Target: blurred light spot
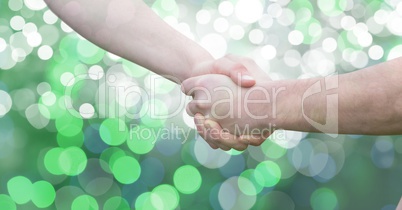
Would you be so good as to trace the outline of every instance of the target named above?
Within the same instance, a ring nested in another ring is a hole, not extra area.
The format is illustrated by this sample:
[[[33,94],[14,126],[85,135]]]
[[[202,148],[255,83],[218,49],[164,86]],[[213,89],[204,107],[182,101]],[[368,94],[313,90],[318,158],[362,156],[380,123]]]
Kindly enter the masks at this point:
[[[116,197],[110,197],[104,204],[103,209],[108,209],[113,210],[111,209],[118,210],[123,210],[130,209],[130,206],[126,199],[123,198],[118,196],[114,196]]]
[[[335,39],[331,37],[324,39],[322,43],[322,47],[324,51],[331,53],[335,51],[337,47],[337,43]]]
[[[0,90],[0,118],[7,114],[10,110],[12,106],[12,100],[9,94],[6,92],[2,90]]]
[[[396,45],[398,46],[394,46],[389,52],[387,58],[387,60],[391,60],[402,56],[402,45]]]
[[[351,63],[354,67],[359,69],[364,67],[368,64],[369,58],[368,60],[368,55],[363,51],[354,51],[351,56]]]
[[[94,158],[88,160],[87,165],[85,169],[82,173],[78,175],[78,181],[80,185],[85,191],[91,195],[96,196],[104,195],[106,193],[111,189],[113,182],[114,182],[113,177],[110,173],[105,172],[102,168],[100,164],[104,160],[101,160]]]
[[[38,29],[35,23],[29,22],[30,23],[26,23],[23,27],[22,31],[25,36],[27,37],[30,35],[28,34],[34,33],[38,31]]]
[[[87,159],[86,155],[82,149],[78,147],[68,147],[62,151],[58,159],[59,160],[60,168],[63,172],[65,174],[69,176],[75,176],[83,172],[87,165]]]
[[[331,16],[336,16],[342,14],[346,9],[348,0],[318,0],[317,4],[320,9],[324,15]]]
[[[0,52],[2,52],[6,49],[7,45],[6,41],[2,38],[0,38]]]
[[[260,171],[253,169],[245,169],[240,175],[240,177],[242,177],[250,181],[253,186],[254,187],[249,186],[245,187],[239,183],[239,188],[244,194],[249,195],[256,195],[262,191],[264,187],[262,184],[264,181],[263,173],[262,175],[260,172]]]
[[[336,195],[331,189],[325,188],[320,188],[316,190],[315,190],[311,196],[310,200],[311,206],[314,209],[336,209],[336,208],[338,205],[338,200]]]
[[[382,47],[378,45],[374,45],[370,47],[368,53],[370,58],[374,60],[378,60],[382,58],[384,54],[384,51]]]
[[[19,111],[25,111],[27,107],[35,103],[36,98],[35,94],[32,90],[25,88],[23,89],[15,90],[12,94],[13,102],[14,100],[13,107],[14,107]],[[44,91],[47,92],[48,90]]]
[[[124,156],[117,159],[116,159],[112,167],[112,171],[114,176],[116,180],[123,184],[130,184],[135,182],[139,178],[141,173],[141,169],[140,165],[136,159],[132,157],[128,156]],[[126,166],[131,166],[129,167]]]
[[[53,55],[53,50],[50,46],[46,45],[42,46],[38,49],[38,55],[40,59],[45,60],[49,60]]]
[[[251,182],[247,179],[243,177],[231,177],[223,182],[219,190],[218,195],[219,203],[222,209],[250,209],[255,204],[256,200],[256,194],[250,195],[245,194],[240,189],[239,184],[242,188],[242,189],[252,194],[253,186]]]
[[[9,194],[14,201],[16,203],[21,205],[26,203],[30,201],[33,194],[32,183],[29,179],[23,176],[18,176],[11,178],[7,183],[7,189],[9,193]]]
[[[389,12],[382,9],[379,9],[379,10],[375,12],[374,17],[374,21],[379,24],[381,25],[385,25],[389,20]]]
[[[190,165],[184,165],[177,169],[174,174],[173,177],[174,184],[178,191],[179,191],[184,194],[191,194],[196,192],[200,187],[202,183],[202,178],[200,172],[194,166]]]
[[[296,50],[289,50],[285,52],[283,59],[285,64],[291,67],[295,67],[299,65],[301,61],[301,57],[300,53]]]
[[[13,200],[9,196],[4,194],[0,194],[0,208],[2,209],[13,210],[17,210],[17,207]]]
[[[212,33],[208,34],[202,38],[200,43],[202,47],[204,47],[214,58],[218,58],[222,57],[226,54],[227,46],[226,40],[220,35],[218,34],[217,34]]]
[[[43,19],[45,23],[50,24],[55,24],[57,22],[58,18],[51,10],[47,10],[47,11],[43,13]]]
[[[93,117],[95,113],[95,109],[94,108],[91,104],[87,103],[85,103],[81,105],[79,109],[80,115],[85,119],[89,119]]]
[[[61,28],[64,32],[69,33],[73,32],[73,29],[66,24],[65,22],[61,21]]]
[[[239,25],[234,25],[230,27],[229,33],[231,38],[235,40],[239,40],[243,38],[245,33],[244,28]]]
[[[271,159],[278,159],[283,156],[286,152],[286,149],[285,149],[272,141],[268,140],[265,140],[261,146],[261,149],[265,156]]]
[[[8,2],[8,6],[10,9],[11,10],[16,12],[17,11],[21,10],[23,7],[23,1],[21,0],[9,0]]]
[[[78,134],[78,133],[82,131],[83,123],[82,117],[77,113],[73,110],[68,110],[68,112],[66,112],[60,115],[56,120],[56,127],[59,133],[60,133],[65,136],[74,136]]]
[[[273,18],[266,14],[264,14],[259,20],[259,26],[260,24],[261,28],[266,28],[264,29],[270,28],[273,24]]]
[[[296,147],[302,139],[304,139],[307,134],[307,133],[295,131],[281,130],[276,130],[273,135],[272,135],[268,138],[273,141],[273,142],[286,149],[288,149]]]
[[[303,33],[301,33],[301,32],[297,30],[294,30],[289,33],[288,38],[289,43],[291,43],[293,45],[301,45],[299,44],[303,43],[304,37]]]
[[[228,30],[229,26],[229,25],[228,21],[224,18],[217,18],[214,22],[214,27],[215,31],[219,32],[220,33],[226,32]]]
[[[157,140],[157,136],[158,130],[161,131],[161,129],[159,128],[153,128],[141,125],[136,125],[138,126],[131,125],[131,129],[129,133],[129,137],[127,139],[127,144],[130,150],[135,153],[138,154],[145,154],[150,152],[154,147]]]
[[[263,6],[260,0],[238,0],[235,6],[235,13],[237,18],[241,21],[245,23],[253,23],[259,20],[261,17],[263,13]]]
[[[22,30],[25,24],[25,19],[23,17],[19,16],[15,16],[11,18],[10,23],[11,28],[17,31]]]
[[[201,10],[197,12],[196,17],[197,22],[201,24],[208,24],[211,19],[211,16],[209,11],[207,10]]]
[[[277,18],[281,16],[282,14],[282,8],[280,4],[276,3],[270,3],[270,4],[267,9],[267,14],[274,18]]]
[[[51,106],[55,104],[56,100],[57,99],[55,94],[53,92],[49,91],[45,93],[44,93],[41,98],[42,103],[47,106]]]
[[[265,46],[261,48],[261,55],[264,59],[269,60],[271,60],[275,58],[277,52],[275,47],[271,45],[265,45]]]
[[[255,170],[262,174],[263,178],[263,180],[257,180],[259,184],[265,187],[272,187],[274,186],[280,181],[281,177],[281,170],[279,166],[275,163],[271,161],[264,161],[260,163],[259,163],[256,168]]]
[[[89,195],[82,195],[76,198],[75,198],[71,205],[71,210],[80,210],[85,209],[92,210],[99,209],[99,206],[95,198]]]
[[[89,68],[88,73],[89,77],[94,80],[98,80],[102,78],[103,78],[104,74],[104,71],[102,67],[98,65],[94,65]]]
[[[284,8],[282,14],[278,17],[278,21],[281,25],[285,26],[289,26],[295,22],[295,13],[291,10],[287,8]]]
[[[158,186],[152,190],[151,199],[151,203],[155,206],[159,207],[160,206],[160,204],[163,209],[175,209],[178,207],[180,199],[179,193],[177,191],[173,186],[167,184],[163,184],[163,185]],[[162,203],[159,202],[162,201]]]
[[[42,36],[37,32],[31,32],[33,33],[29,33],[27,37],[27,41],[30,46],[34,47],[38,47],[42,42]]]
[[[221,150],[213,150],[203,139],[199,138],[195,141],[194,152],[196,158],[199,163],[206,167],[211,169],[216,168],[222,167],[224,165],[230,160],[230,155],[225,152]]]
[[[32,184],[32,201],[35,205],[36,207],[41,208],[46,208],[50,206],[54,202],[56,194],[54,187],[49,182],[42,180],[43,181],[38,181]]]
[[[24,0],[25,6],[27,6],[29,9],[34,10],[41,10],[47,7],[46,6],[46,5],[44,1],[42,0]]]
[[[378,137],[377,140],[374,144],[371,150],[371,157],[374,164],[379,168],[389,168],[393,165],[394,161],[394,157],[395,155],[393,142],[391,138],[383,137]]]
[[[219,4],[218,9],[219,13],[223,16],[229,16],[233,14],[234,8],[234,4],[233,6],[232,2],[228,1],[223,1]]]
[[[50,120],[50,113],[47,107],[44,106],[40,104],[31,104],[25,111],[25,116],[28,121],[34,128],[38,129],[42,129],[46,127],[49,124]]]
[[[251,30],[249,34],[249,38],[250,42],[257,45],[262,43],[264,39],[264,35],[262,31],[259,29],[254,29],[252,30]]]
[[[75,81],[75,75],[73,73],[69,72],[66,72],[62,74],[60,78],[60,81],[62,85],[67,87],[70,86],[74,85]]]
[[[348,30],[352,30],[353,28],[356,24],[356,19],[355,21],[354,17],[350,16],[344,16],[341,20],[341,25],[343,29]]]
[[[125,122],[120,119],[116,118],[114,119],[110,118],[112,119],[107,119],[103,121],[101,125],[99,130],[100,134],[101,137],[104,142],[109,145],[116,146],[123,144],[125,142],[128,135],[128,129],[125,123]]]

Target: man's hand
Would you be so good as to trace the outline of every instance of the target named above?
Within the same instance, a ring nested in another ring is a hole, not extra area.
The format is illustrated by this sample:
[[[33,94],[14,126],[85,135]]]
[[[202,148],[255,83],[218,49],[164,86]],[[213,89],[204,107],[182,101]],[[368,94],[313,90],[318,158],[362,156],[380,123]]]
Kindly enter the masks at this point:
[[[264,130],[264,124],[267,120],[264,113],[269,110],[269,104],[259,103],[252,103],[252,101],[265,100],[270,101],[269,96],[263,86],[268,82],[271,81],[267,74],[260,69],[252,60],[229,55],[214,62],[205,62],[202,68],[207,69],[222,69],[226,70],[230,68],[239,67],[246,69],[251,73],[253,77],[258,78],[256,85],[252,88],[240,88],[228,78],[221,75],[209,75],[194,77],[186,80],[182,83],[183,91],[188,95],[192,95],[194,99],[187,108],[187,112],[194,117],[198,132],[209,144],[214,149],[220,148],[224,150],[228,150],[232,148],[239,150],[244,150],[249,145],[259,145],[270,135],[272,131]],[[248,105],[243,103],[247,103],[246,98],[251,101]],[[247,133],[252,129],[254,133]],[[233,74],[232,80],[237,77]]]

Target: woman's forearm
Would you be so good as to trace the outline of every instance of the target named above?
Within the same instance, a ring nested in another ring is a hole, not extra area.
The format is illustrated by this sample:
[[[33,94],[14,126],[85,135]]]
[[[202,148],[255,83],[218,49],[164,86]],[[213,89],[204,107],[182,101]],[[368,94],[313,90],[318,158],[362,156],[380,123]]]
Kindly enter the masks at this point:
[[[191,76],[191,71],[197,63],[212,59],[211,55],[196,43],[178,32],[159,18],[142,0],[45,0],[51,10],[72,28],[81,35],[90,41],[104,49],[145,67],[158,74],[176,78],[181,81]]]
[[[379,135],[402,134],[402,58],[399,58],[347,74],[330,76],[326,78],[315,78],[303,80],[296,80],[281,82],[275,85],[281,86],[287,89],[280,95],[278,95],[278,106],[282,109],[277,113],[286,113],[285,116],[278,117],[278,126],[285,129],[306,131],[311,132],[320,132],[352,134],[368,134]]]

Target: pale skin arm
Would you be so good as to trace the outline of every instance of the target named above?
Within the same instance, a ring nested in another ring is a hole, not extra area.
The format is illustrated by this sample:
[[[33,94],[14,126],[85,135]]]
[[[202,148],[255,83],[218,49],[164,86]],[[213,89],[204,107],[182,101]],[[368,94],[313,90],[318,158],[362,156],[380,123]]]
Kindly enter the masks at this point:
[[[270,103],[260,103],[252,109],[257,110],[268,118],[256,120],[249,116],[243,114],[241,118],[229,119],[218,119],[214,118],[203,120],[203,125],[221,131],[223,127],[233,131],[233,120],[241,127],[245,126],[245,122],[249,122],[251,128],[263,129],[275,125],[276,129],[294,130],[308,132],[319,132],[349,134],[386,135],[402,134],[402,57],[347,74],[330,76],[325,78],[316,78],[296,80],[269,81],[269,77],[259,76],[256,85],[250,89],[262,87],[269,93]],[[235,93],[237,88],[230,81],[224,80],[224,84],[209,83],[215,76],[206,75],[188,79],[182,83],[187,93],[191,93],[192,84],[202,84],[210,90],[219,86],[229,87]],[[207,140],[215,144],[237,149],[244,149],[246,145],[240,141],[234,142],[233,138],[227,139],[217,135],[213,136],[200,126],[199,133]],[[212,104],[218,102],[220,98],[211,92],[212,100],[209,106],[198,102],[197,95],[205,94],[199,91],[192,93],[195,99],[188,107],[189,114],[201,113],[210,116]],[[261,71],[251,60],[243,59],[233,56],[222,58],[243,63],[252,73]],[[323,90],[315,94],[306,94],[315,84]],[[260,138],[253,142],[248,142],[252,145],[259,145],[266,139]],[[314,126],[311,121],[324,125],[320,127]],[[244,111],[244,106],[233,109]],[[282,89],[279,93],[274,91]],[[244,101],[244,98],[236,99]],[[336,98],[338,100],[327,100]],[[328,96],[335,96],[329,99]]]
[[[44,0],[51,10],[79,34],[100,47],[112,53],[145,67],[154,72],[178,83],[192,76],[213,73],[224,74],[231,77],[235,82],[248,88],[256,83],[248,74],[246,69],[240,65],[232,71],[224,71],[212,67],[208,69],[203,68],[200,72],[198,66],[204,63],[212,62],[213,58],[209,53],[195,42],[186,37],[167,24],[158,16],[141,0]]]

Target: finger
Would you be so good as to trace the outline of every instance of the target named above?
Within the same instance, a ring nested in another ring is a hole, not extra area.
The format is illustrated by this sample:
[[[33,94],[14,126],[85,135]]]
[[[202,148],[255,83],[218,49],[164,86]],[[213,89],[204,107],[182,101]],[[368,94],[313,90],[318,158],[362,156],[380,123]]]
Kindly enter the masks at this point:
[[[210,129],[209,136],[207,137],[213,141],[211,142],[213,142],[219,146],[224,146],[235,149],[241,151],[246,149],[248,145],[248,141],[243,140],[236,136],[231,134],[224,129],[217,123],[211,120],[205,120],[204,124],[205,124],[206,127]]]
[[[263,71],[257,63],[252,59],[235,55],[231,54],[229,54],[224,57],[231,61],[236,63],[240,63],[246,67],[250,75],[253,75],[253,77],[266,76],[267,74],[267,73]]]
[[[271,134],[272,133],[266,132],[260,135],[243,135],[239,137],[245,141],[248,141],[250,145],[256,146],[260,146]]]
[[[250,87],[254,86],[256,82],[252,75],[244,65],[237,62],[233,62],[233,61],[224,57],[215,61],[213,64],[213,73],[216,73],[225,75],[230,77],[234,83],[235,83],[240,86],[245,87]]]
[[[181,83],[181,89],[184,94],[193,96],[195,90],[197,90],[198,82],[198,81],[200,78],[200,76],[195,76],[197,77],[192,77],[185,80]]]
[[[204,110],[206,109],[203,109],[203,105],[201,104],[196,100],[193,100],[189,102],[186,107],[186,111],[188,115],[194,117],[196,113],[200,113],[200,114],[204,115]]]
[[[217,142],[213,133],[217,131],[209,127],[205,127],[205,130],[203,138],[208,142],[210,142],[214,145],[218,146],[221,149],[225,151],[227,151],[231,149],[231,148],[226,145],[221,144],[218,140]]]
[[[206,131],[205,130],[204,124],[205,118],[202,114],[198,113],[194,115],[194,120],[197,130],[197,131],[201,137],[205,136]],[[209,145],[210,147],[214,149],[218,149],[219,147],[213,143],[204,139]]]

